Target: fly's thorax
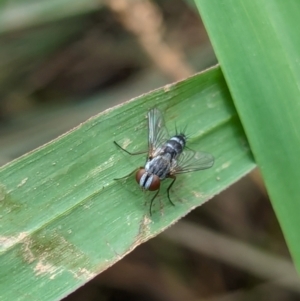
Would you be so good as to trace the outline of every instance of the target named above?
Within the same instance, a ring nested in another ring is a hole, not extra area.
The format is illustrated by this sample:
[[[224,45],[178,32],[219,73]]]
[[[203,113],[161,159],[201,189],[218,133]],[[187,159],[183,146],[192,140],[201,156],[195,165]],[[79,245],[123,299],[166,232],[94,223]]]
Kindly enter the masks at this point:
[[[162,180],[166,178],[170,171],[171,163],[172,159],[170,154],[168,153],[162,153],[162,154],[148,161],[145,166],[145,170],[150,174],[153,174],[159,177],[160,180]]]
[[[154,166],[158,166],[162,164],[166,164],[168,162],[172,159],[170,154],[162,152],[161,154],[154,157],[150,160],[148,160],[145,166],[145,169],[148,171],[153,172],[153,168],[155,170]]]

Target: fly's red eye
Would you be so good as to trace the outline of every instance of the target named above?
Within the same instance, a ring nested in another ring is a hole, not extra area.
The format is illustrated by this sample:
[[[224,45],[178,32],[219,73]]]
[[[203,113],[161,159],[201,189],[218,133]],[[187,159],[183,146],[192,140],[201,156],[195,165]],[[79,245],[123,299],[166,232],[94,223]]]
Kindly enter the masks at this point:
[[[145,173],[145,169],[141,168],[136,172],[136,180],[139,185],[140,181],[140,180],[144,173]]]
[[[150,191],[154,191],[159,189],[160,187],[160,180],[158,176],[157,175],[153,175],[153,178],[149,188]]]

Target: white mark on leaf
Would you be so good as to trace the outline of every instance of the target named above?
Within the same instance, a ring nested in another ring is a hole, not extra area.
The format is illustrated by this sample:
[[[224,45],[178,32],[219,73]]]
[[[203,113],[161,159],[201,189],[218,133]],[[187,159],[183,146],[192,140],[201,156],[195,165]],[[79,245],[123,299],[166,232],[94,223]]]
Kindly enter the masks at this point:
[[[28,177],[27,177],[23,179],[22,180],[17,186],[19,188],[23,186],[25,183],[26,185],[26,183],[28,179]]]

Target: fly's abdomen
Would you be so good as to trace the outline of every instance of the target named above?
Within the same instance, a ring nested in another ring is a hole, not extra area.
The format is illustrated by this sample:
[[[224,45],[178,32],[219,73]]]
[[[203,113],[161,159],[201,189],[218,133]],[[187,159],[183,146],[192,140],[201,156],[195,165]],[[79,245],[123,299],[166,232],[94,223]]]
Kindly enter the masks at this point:
[[[165,153],[169,153],[170,154],[172,159],[174,159],[178,157],[182,152],[185,146],[186,142],[186,137],[184,134],[181,134],[174,136],[169,140],[167,142],[163,152]]]

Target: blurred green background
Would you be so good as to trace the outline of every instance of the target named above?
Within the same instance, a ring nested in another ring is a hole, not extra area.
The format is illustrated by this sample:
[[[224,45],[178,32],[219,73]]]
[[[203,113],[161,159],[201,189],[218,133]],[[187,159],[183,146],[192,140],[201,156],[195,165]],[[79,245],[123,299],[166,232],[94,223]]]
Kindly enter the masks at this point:
[[[123,1],[119,0],[103,1],[87,0],[17,1],[6,1],[1,4],[0,19],[0,165],[4,164],[53,139],[92,116],[106,109],[151,90],[184,78],[217,63],[210,43],[198,13],[190,1],[178,0],[148,1]],[[279,226],[270,204],[259,174],[255,171],[203,206],[195,210],[176,225],[162,234],[139,247],[118,263],[69,296],[64,300],[105,300],[109,301],[142,300],[300,300],[300,288]],[[289,275],[289,280],[282,281],[279,275]]]

